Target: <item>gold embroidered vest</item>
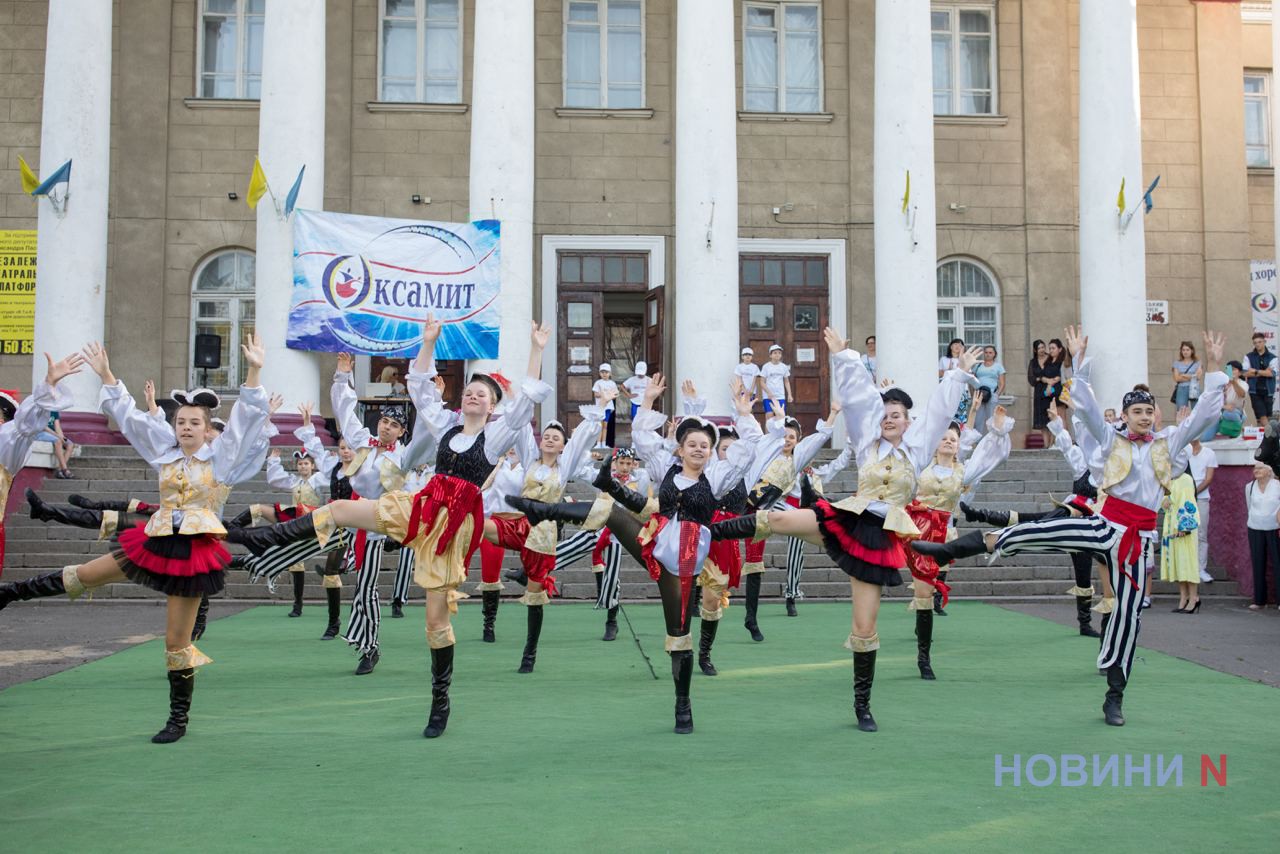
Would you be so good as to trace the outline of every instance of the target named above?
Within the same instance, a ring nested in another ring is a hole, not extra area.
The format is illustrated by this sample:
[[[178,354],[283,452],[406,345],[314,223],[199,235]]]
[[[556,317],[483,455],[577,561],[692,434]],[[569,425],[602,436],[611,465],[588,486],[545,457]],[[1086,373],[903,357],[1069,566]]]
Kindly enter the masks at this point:
[[[229,487],[214,480],[212,461],[203,461],[193,457],[188,462],[180,461],[163,464],[160,469],[159,482],[160,509],[149,518],[144,531],[150,537],[170,536],[176,533],[186,535],[213,534],[225,534],[226,530],[221,523],[220,514],[229,492]],[[176,532],[173,527],[173,513],[176,509],[183,512],[181,526]]]
[[[761,475],[761,481],[781,489],[784,494],[789,493],[793,488],[796,482],[797,475],[792,457],[780,455],[769,464]]]
[[[834,504],[837,509],[862,514],[874,502],[883,502],[889,505],[884,524],[884,529],[911,537],[918,537],[920,532],[904,509],[915,495],[917,483],[914,467],[900,454],[895,452],[880,460],[870,460],[859,469],[857,492],[852,496]]]
[[[385,492],[399,491],[404,488],[405,478],[404,472],[388,456],[384,455],[377,460],[380,484]],[[343,474],[349,479],[358,473],[366,460],[373,451],[373,447],[363,447],[354,451],[352,460],[343,469]]]
[[[1117,435],[1104,465],[1102,490],[1108,490],[1124,480],[1132,469],[1133,443],[1124,436]],[[1167,440],[1163,438],[1153,440],[1150,458],[1157,480],[1167,494],[1172,476],[1170,457]]]
[[[320,506],[323,502],[320,496],[308,480],[302,480],[292,489],[292,499],[294,505]]]
[[[916,498],[927,507],[952,513],[956,510],[964,490],[964,466],[956,463],[949,474],[940,478],[932,465],[925,469],[919,477]]]
[[[544,480],[536,479],[535,472],[543,466],[540,462],[536,462],[528,467],[520,496],[548,503],[559,502],[564,492],[564,486],[561,482],[558,464],[550,467],[548,477]],[[526,543],[526,548],[542,554],[554,555],[556,550],[557,536],[557,526],[554,520],[548,520],[531,527]]]

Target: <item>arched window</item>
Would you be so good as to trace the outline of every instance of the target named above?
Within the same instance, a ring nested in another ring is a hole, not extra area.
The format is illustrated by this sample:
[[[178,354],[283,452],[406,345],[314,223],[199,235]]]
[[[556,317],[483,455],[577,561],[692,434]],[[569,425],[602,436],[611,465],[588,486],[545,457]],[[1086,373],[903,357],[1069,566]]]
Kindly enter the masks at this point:
[[[246,334],[253,331],[255,318],[255,258],[252,252],[242,249],[229,249],[216,252],[204,259],[197,267],[193,275],[190,349],[190,385],[205,385],[218,391],[232,391],[238,388],[245,374],[243,355],[238,345]],[[202,367],[197,351],[201,343],[216,344],[217,367]],[[199,336],[217,336],[217,342]]]
[[[998,286],[989,270],[971,259],[952,259],[942,260],[937,269],[938,356],[946,355],[948,343],[956,337],[963,339],[967,345],[992,345],[1001,348],[1000,301]]]

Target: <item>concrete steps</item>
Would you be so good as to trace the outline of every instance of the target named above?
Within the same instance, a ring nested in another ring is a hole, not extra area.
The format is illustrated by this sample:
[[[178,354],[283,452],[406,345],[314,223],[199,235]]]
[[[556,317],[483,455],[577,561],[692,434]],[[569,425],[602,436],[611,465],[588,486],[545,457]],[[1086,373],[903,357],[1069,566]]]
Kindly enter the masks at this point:
[[[991,566],[982,557],[963,561],[953,569],[949,579],[955,598],[1061,598],[1073,583],[1069,560],[1064,554],[1008,559]],[[4,580],[15,581],[59,567],[82,563],[108,550],[92,531],[30,521],[21,495],[14,495],[6,525],[7,538]],[[86,447],[74,464],[75,480],[46,479],[38,490],[48,502],[62,504],[75,492],[101,500],[121,500],[132,497],[155,501],[155,473],[125,446]],[[1025,512],[1047,511],[1053,507],[1050,495],[1060,499],[1070,494],[1071,478],[1066,464],[1055,451],[1018,451],[978,487],[973,503]],[[846,600],[849,594],[848,579],[817,546],[805,546],[806,564],[802,585],[806,598]],[[264,583],[250,584],[244,571],[229,571],[225,596],[245,600],[292,599],[291,581],[282,577],[274,598]],[[233,516],[250,504],[288,500],[286,495],[268,486],[262,475],[237,487],[225,512]],[[595,583],[586,558],[557,573],[558,584],[566,598],[595,599]],[[779,598],[785,577],[786,545],[776,537],[766,547],[762,596]],[[621,577],[623,599],[653,599],[658,594],[646,571],[624,555]],[[827,495],[842,497],[856,490],[856,472],[846,470],[827,483]],[[120,584],[97,591],[94,595],[113,598],[142,598],[154,595],[136,585]],[[380,592],[389,600],[399,555],[386,554],[380,575]],[[1200,588],[1204,597],[1238,597],[1237,583],[1226,579]],[[595,494],[588,486],[574,483],[568,493],[574,500],[591,501]],[[308,597],[321,597],[318,577],[310,573],[307,582]],[[910,586],[886,589],[886,596],[907,598]],[[1176,593],[1176,585],[1156,582],[1156,594]],[[508,552],[505,567],[518,567],[518,557]],[[478,579],[478,558],[465,588]],[[523,588],[507,583],[508,595],[519,595]],[[834,451],[823,451],[818,462],[833,458]],[[423,592],[413,587],[410,598],[420,599]],[[349,597],[352,580],[347,578],[344,596]],[[961,529],[974,527],[961,521]]]

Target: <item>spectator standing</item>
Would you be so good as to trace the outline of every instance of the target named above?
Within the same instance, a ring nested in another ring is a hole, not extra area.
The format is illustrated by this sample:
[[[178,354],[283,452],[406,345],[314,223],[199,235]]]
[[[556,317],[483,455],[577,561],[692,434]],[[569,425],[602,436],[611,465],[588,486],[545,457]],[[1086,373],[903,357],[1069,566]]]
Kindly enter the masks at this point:
[[[1194,345],[1188,340],[1180,343],[1178,358],[1172,363],[1172,372],[1175,385],[1171,401],[1175,405],[1175,410],[1190,406],[1193,407],[1200,396],[1200,392],[1204,371],[1197,358]]]
[[[754,350],[750,347],[743,347],[740,352],[740,360],[734,371],[736,377],[740,379],[744,388],[749,390],[753,396],[759,397],[761,369],[754,361]]]
[[[644,393],[648,383],[647,370],[647,362],[638,360],[635,364],[633,375],[623,382],[623,386],[630,401],[630,416],[633,420],[643,400]]]
[[[786,403],[793,399],[790,379],[791,375],[791,367],[782,361],[783,349],[779,344],[773,344],[769,351],[769,362],[760,368],[761,378],[764,394],[764,407],[766,413],[772,412],[775,400],[785,409]]]
[[[938,378],[940,379],[949,371],[961,366],[961,357],[965,354],[966,349],[963,339],[953,338],[948,345],[947,354],[939,358],[938,367]],[[965,391],[952,419],[959,424],[966,424],[969,420],[969,411],[974,404],[972,390],[978,386],[976,378],[971,374],[967,374],[966,379],[969,386]]]
[[[1214,579],[1208,571],[1208,536],[1210,520],[1210,485],[1214,478],[1218,464],[1215,452],[1210,448],[1204,447],[1199,439],[1192,441],[1189,447],[1188,470],[1196,485],[1195,498],[1199,515],[1198,542],[1198,554],[1199,578],[1202,583],[1212,583]]]
[[[1266,346],[1265,335],[1256,331],[1252,337],[1253,349],[1244,355],[1244,375],[1248,382],[1248,390],[1251,404],[1258,427],[1267,428],[1272,411],[1272,401],[1276,388],[1274,364],[1276,357]]]
[[[1196,536],[1200,525],[1195,497],[1196,483],[1188,470],[1170,482],[1169,493],[1165,500],[1160,556],[1161,580],[1177,582],[1179,589],[1179,606],[1172,610],[1176,613],[1198,613],[1199,607]]]
[[[602,422],[596,449],[613,448],[615,441],[616,413],[614,407],[614,398],[617,394],[618,388],[617,384],[613,381],[611,364],[607,362],[599,364],[599,378],[592,387],[595,405],[603,408],[605,416]]]
[[[1245,488],[1248,512],[1247,533],[1251,559],[1253,579],[1253,603],[1249,606],[1250,610],[1263,610],[1267,600],[1267,569],[1271,569],[1275,585],[1280,593],[1280,484],[1276,480],[1270,466],[1258,462],[1254,467],[1254,479]]]
[[[973,368],[973,373],[978,382],[978,388],[976,393],[978,405],[976,430],[981,433],[985,431],[994,411],[999,397],[1004,394],[1006,379],[1006,371],[1003,365],[997,360],[998,354],[996,347],[987,344],[983,351],[983,360]]]
[[[876,335],[870,335],[865,340],[865,351],[862,358],[863,363],[873,380],[878,382],[876,370],[877,370],[876,347]]]
[[[1050,340],[1047,345],[1041,340],[1037,339],[1033,344],[1033,356],[1028,365],[1028,381],[1033,389],[1033,428],[1040,430],[1044,438],[1045,447],[1053,447],[1053,439],[1048,429],[1050,403],[1058,403],[1062,393],[1063,371],[1066,364],[1066,350],[1057,338]]]

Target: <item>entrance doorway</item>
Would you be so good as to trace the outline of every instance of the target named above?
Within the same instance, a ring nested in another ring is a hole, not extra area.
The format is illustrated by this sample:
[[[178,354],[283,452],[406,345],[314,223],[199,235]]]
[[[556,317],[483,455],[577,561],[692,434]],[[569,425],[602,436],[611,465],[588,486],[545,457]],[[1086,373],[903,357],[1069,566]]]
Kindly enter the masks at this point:
[[[783,348],[783,361],[791,366],[791,384],[795,400],[786,401],[788,413],[800,421],[806,434],[815,429],[817,421],[829,412],[829,362],[825,355],[822,333],[828,323],[829,255],[785,255],[741,254],[740,259],[740,341],[754,350],[756,363],[761,366],[768,361],[769,348],[776,343]]]

